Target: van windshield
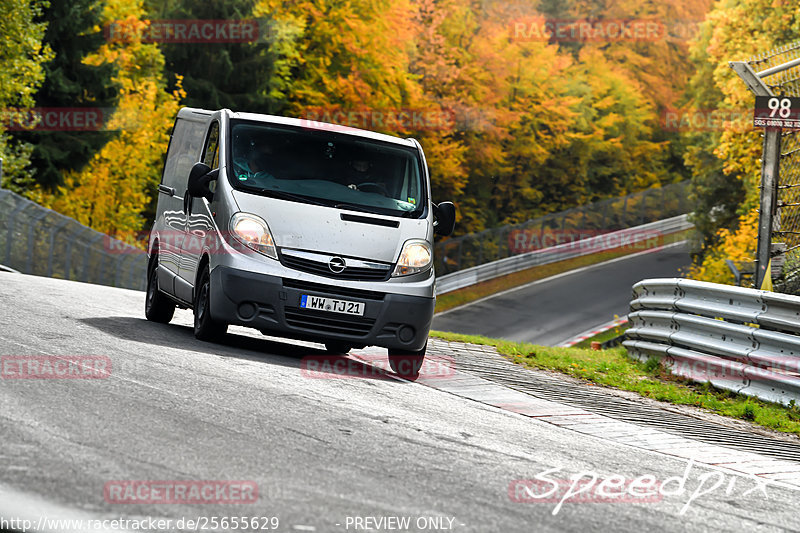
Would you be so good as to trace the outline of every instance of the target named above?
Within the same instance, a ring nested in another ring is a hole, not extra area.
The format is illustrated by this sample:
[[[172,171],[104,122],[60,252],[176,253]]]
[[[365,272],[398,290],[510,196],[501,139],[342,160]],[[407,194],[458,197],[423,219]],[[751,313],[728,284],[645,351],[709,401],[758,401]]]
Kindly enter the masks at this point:
[[[234,189],[292,200],[379,214],[418,218],[423,214],[425,202],[425,189],[421,175],[418,154],[414,149],[333,132],[241,121],[231,121],[231,163],[228,167],[229,178]]]

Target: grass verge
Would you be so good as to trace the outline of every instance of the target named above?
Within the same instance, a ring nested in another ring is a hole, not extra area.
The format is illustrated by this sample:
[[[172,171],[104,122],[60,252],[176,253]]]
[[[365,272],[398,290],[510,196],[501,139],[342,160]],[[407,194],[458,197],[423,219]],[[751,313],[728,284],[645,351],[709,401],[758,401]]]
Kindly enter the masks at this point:
[[[435,312],[443,312],[487,296],[571,270],[596,264],[620,257],[644,251],[641,247],[633,246],[626,246],[602,252],[538,266],[487,281],[437,296]],[[693,230],[688,230],[666,235],[659,236],[654,247],[664,246],[687,239]]]
[[[589,383],[637,393],[644,397],[673,404],[695,406],[714,413],[738,419],[750,421],[767,428],[787,433],[800,434],[800,408],[796,406],[787,407],[762,401],[756,398],[717,389],[708,384],[697,384],[673,375],[654,359],[644,363],[629,358],[623,347],[599,351],[585,349],[548,347],[489,338],[481,336],[432,331],[430,336],[446,340],[493,346],[512,361],[527,367],[555,371],[583,380]]]

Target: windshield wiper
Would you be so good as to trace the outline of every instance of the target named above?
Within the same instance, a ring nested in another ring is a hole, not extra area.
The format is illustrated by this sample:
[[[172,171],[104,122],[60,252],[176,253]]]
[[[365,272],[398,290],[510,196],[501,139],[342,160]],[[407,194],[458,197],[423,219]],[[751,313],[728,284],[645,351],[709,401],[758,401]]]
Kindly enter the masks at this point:
[[[332,207],[342,209],[346,209],[373,214],[388,216],[398,216],[402,218],[414,218],[420,216],[420,210],[410,211],[401,211],[388,208],[376,207],[372,209],[357,204],[347,203],[337,203]]]
[[[329,206],[330,204],[313,198],[284,191],[268,188],[255,188],[258,192],[268,196],[280,199],[290,200],[305,203],[322,206]]]
[[[374,214],[384,214],[377,211],[369,209],[361,205],[343,202],[344,203],[337,203],[332,207],[339,209],[348,209],[356,211]]]

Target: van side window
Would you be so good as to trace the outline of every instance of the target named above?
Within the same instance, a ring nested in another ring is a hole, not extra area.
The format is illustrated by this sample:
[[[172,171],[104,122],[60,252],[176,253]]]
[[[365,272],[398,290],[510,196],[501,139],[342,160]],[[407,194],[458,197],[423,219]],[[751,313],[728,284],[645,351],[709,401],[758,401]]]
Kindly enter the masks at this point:
[[[203,162],[213,169],[218,168],[219,164],[219,123],[215,121],[212,124],[209,131],[204,152]]]
[[[194,163],[200,160],[205,132],[204,124],[179,118],[176,122],[172,135],[162,178],[162,183],[167,186],[175,188],[180,191],[185,190],[189,173]]]

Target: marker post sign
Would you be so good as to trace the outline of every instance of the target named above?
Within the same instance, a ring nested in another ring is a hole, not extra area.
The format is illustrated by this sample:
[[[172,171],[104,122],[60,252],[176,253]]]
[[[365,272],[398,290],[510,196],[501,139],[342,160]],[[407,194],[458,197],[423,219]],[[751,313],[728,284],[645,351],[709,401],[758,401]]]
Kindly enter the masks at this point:
[[[756,100],[754,118],[754,126],[756,127],[788,129],[793,130],[800,130],[800,97],[776,96],[756,96]]]

